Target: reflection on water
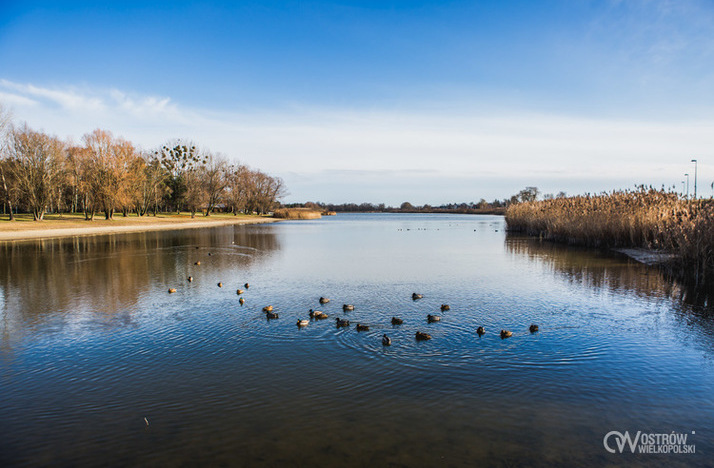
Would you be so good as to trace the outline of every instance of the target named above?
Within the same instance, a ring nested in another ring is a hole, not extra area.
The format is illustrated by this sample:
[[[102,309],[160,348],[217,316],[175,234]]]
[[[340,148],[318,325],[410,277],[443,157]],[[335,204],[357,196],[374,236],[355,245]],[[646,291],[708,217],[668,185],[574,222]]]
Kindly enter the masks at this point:
[[[632,292],[646,299],[663,298],[682,299],[683,291],[677,284],[667,279],[654,268],[647,268],[632,260],[614,253],[607,254],[591,249],[565,246],[560,244],[522,236],[509,234],[506,239],[507,250],[514,255],[525,256],[531,260],[543,263],[555,274],[575,283],[583,283],[594,288],[608,288],[615,291],[625,291]]]
[[[714,333],[705,309],[678,301],[678,290],[654,271],[627,259],[505,236],[501,216],[353,214],[300,222],[1,245],[2,349],[0,353],[0,465],[43,465],[414,466],[574,466],[680,466],[703,465],[714,446],[711,438]],[[695,456],[610,454],[603,449],[602,436],[610,431],[697,432]],[[294,323],[318,306],[331,317],[299,330]],[[261,309],[271,303],[281,318],[267,321]],[[435,338],[426,342],[414,341],[415,331],[426,331]],[[236,290],[247,282],[251,283],[241,307]],[[334,317],[350,319],[352,328],[337,329]],[[426,314],[442,314],[441,322],[428,324]],[[390,348],[380,345],[385,332],[393,339]],[[355,323],[369,324],[370,331],[355,332]],[[499,329],[513,330],[513,337],[502,340]],[[391,326],[391,316],[402,317],[404,325]],[[343,312],[342,303],[355,304],[355,311]],[[330,304],[318,305],[320,295],[332,298]],[[540,332],[529,333],[530,323],[539,323]],[[488,330],[482,338],[474,332],[479,325]],[[424,299],[412,301],[412,292],[424,293]]]
[[[142,296],[161,290],[166,283],[183,284],[196,268],[194,263],[199,260],[209,268],[225,269],[246,267],[265,258],[281,246],[276,236],[271,230],[250,229],[238,226],[215,229],[195,229],[180,231],[138,233],[115,235],[0,243],[0,289],[2,317],[0,328],[3,349],[10,346],[22,336],[25,328],[57,320],[60,327],[67,321],[75,321],[78,315],[103,324],[121,326],[131,323],[131,310],[136,307]]]

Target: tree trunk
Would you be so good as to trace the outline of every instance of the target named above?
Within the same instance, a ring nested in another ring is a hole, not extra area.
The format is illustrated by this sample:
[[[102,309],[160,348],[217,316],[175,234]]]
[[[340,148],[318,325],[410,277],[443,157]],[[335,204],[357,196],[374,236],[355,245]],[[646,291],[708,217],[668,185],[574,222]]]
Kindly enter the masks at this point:
[[[6,180],[4,175],[4,171],[2,170],[2,166],[0,166],[0,177],[2,178],[3,188],[4,191],[6,195],[6,201],[7,205],[9,208],[10,216],[9,220],[14,222],[15,218],[13,213],[12,202],[11,204],[10,194],[7,187]],[[5,204],[3,204],[3,208],[5,211]]]

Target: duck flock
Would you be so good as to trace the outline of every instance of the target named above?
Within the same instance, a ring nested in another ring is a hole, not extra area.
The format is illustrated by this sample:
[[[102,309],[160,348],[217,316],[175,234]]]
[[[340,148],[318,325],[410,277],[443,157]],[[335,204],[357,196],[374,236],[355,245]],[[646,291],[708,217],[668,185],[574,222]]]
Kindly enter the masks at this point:
[[[310,318],[302,319],[298,319],[296,324],[298,328],[306,327],[310,324],[311,320],[316,321],[324,320],[330,318],[327,313],[317,310],[309,309],[308,314]],[[268,320],[279,319],[279,314],[275,312],[273,305],[266,305],[262,310]],[[351,325],[349,320],[339,317],[335,317],[336,328],[349,328]],[[415,338],[418,341],[432,340],[432,336],[426,332],[416,331]],[[442,315],[427,314],[426,318],[426,322],[430,324],[441,321]],[[370,326],[362,323],[355,323],[355,330],[359,332],[370,330]],[[391,326],[398,326],[403,324],[404,320],[394,315],[391,319]],[[392,343],[392,340],[387,334],[383,334],[382,339],[382,344],[389,347]],[[514,334],[508,330],[502,329],[499,336],[503,339],[511,337]],[[355,306],[351,304],[343,304],[342,308],[344,312],[354,311]],[[245,283],[242,289],[237,289],[237,295],[241,295],[250,287],[250,283]],[[535,333],[539,331],[539,326],[536,324],[530,324],[529,329],[530,333]],[[479,337],[484,335],[486,331],[482,325],[475,330]],[[411,297],[413,301],[417,301],[423,298],[423,294],[413,293]],[[322,305],[329,303],[330,299],[326,297],[320,297],[318,302]],[[441,312],[445,312],[450,310],[449,304],[442,304],[440,308]],[[169,288],[167,293],[173,293],[177,292],[177,288]],[[245,304],[245,299],[240,297],[239,302],[241,306]],[[193,276],[189,276],[186,281],[193,282]],[[223,288],[223,283],[221,282],[217,283],[218,288]],[[200,265],[200,262],[196,262],[195,265]]]

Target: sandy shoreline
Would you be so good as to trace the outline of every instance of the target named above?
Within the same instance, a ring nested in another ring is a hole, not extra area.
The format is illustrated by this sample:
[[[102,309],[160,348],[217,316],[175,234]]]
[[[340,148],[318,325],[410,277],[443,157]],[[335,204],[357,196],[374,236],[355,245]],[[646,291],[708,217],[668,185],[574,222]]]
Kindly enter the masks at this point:
[[[99,226],[88,224],[93,222],[80,221],[76,223],[89,223],[85,226],[61,227],[53,227],[54,221],[47,221],[32,224],[20,223],[9,226],[5,225],[0,231],[0,242],[46,239],[66,237],[101,235],[140,232],[218,227],[229,225],[271,223],[279,219],[260,217],[239,217],[234,219],[226,218],[208,220],[204,218],[184,219],[177,219],[167,218],[150,222],[143,222],[139,221],[128,223],[118,220],[116,225],[111,225],[112,221],[106,222]]]

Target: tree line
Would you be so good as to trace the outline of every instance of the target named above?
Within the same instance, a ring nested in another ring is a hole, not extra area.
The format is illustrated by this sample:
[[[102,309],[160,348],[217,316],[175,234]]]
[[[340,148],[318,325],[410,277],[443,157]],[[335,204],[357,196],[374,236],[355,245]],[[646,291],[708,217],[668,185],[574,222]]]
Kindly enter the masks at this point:
[[[501,199],[495,199],[489,202],[482,198],[477,202],[451,203],[433,206],[429,204],[415,205],[409,202],[404,202],[395,207],[386,205],[382,203],[378,204],[368,203],[348,203],[338,204],[317,202],[295,203],[283,205],[288,208],[306,208],[318,211],[351,212],[375,212],[398,213],[451,213],[474,214],[503,214],[509,205],[537,200],[541,193],[537,187],[529,186],[509,198]],[[544,199],[564,198],[566,194],[560,191],[557,195],[549,194],[543,194]]]
[[[0,105],[0,194],[4,212],[13,219],[16,212],[30,212],[35,220],[42,220],[46,212],[84,213],[86,220],[93,220],[97,213],[103,213],[106,219],[113,219],[115,213],[144,215],[170,211],[189,211],[193,217],[198,213],[208,216],[217,209],[234,213],[265,213],[273,210],[285,192],[283,180],[242,164],[231,164],[225,156],[202,149],[192,142],[176,139],[150,151],[142,150],[128,140],[114,136],[110,131],[98,129],[84,135],[79,145],[31,128],[26,124],[13,125],[8,112]]]

